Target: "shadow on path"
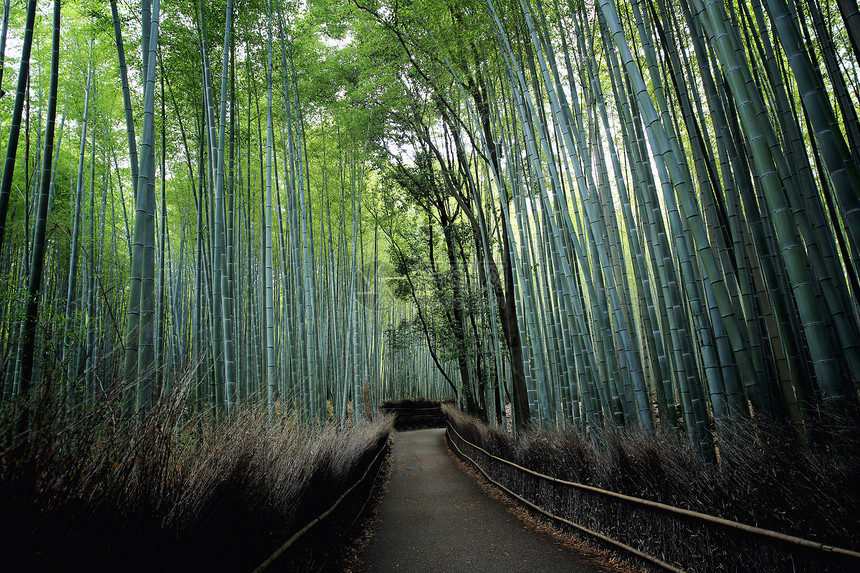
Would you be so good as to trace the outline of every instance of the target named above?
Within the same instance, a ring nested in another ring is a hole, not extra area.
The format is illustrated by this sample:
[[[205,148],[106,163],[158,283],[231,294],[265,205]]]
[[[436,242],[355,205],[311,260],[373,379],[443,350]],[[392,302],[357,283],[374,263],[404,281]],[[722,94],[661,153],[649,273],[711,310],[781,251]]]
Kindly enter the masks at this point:
[[[496,573],[530,572],[556,572],[595,573],[601,570],[554,539],[527,528],[507,511],[507,506],[490,498],[454,464],[448,453],[444,429],[429,429],[394,434],[394,465],[388,490],[383,499],[371,541],[362,559],[364,573],[393,571],[442,572],[492,571]]]

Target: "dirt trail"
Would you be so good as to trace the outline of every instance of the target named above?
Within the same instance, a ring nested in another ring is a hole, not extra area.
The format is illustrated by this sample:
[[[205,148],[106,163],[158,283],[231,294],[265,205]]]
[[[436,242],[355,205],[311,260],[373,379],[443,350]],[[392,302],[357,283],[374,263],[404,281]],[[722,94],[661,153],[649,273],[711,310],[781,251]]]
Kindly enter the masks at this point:
[[[601,570],[554,539],[527,528],[510,513],[505,505],[490,498],[454,464],[448,453],[443,429],[431,429],[397,433],[394,437],[394,465],[388,491],[383,499],[371,541],[362,559],[364,572],[371,573],[398,571],[413,572],[456,572],[489,571],[494,573],[545,572],[597,573]]]

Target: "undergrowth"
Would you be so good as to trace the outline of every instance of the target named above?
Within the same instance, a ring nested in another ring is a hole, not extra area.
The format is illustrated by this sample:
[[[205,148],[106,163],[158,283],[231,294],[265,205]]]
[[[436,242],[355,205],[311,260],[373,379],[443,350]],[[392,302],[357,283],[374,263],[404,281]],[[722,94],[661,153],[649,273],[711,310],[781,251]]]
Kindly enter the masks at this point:
[[[329,424],[306,429],[285,418],[270,422],[264,411],[242,407],[219,423],[187,411],[180,397],[163,401],[139,421],[123,422],[111,403],[69,410],[46,398],[30,409],[30,439],[24,446],[7,430],[0,448],[0,505],[3,515],[0,528],[0,569],[42,571],[79,567],[88,571],[200,570],[251,571],[296,531],[329,508],[345,490],[358,480],[388,439],[390,419],[350,424],[342,430]],[[369,478],[331,515],[283,555],[278,565],[294,571],[318,568],[361,506],[372,483]],[[24,404],[19,403],[0,410],[0,428],[15,428]]]
[[[860,445],[855,417],[846,417],[816,429],[816,446],[799,445],[791,428],[776,422],[744,421],[722,429],[718,442],[719,464],[709,466],[698,464],[686,441],[677,433],[665,431],[654,434],[622,428],[609,428],[600,434],[586,437],[573,430],[557,432],[542,430],[521,433],[517,439],[499,429],[491,428],[447,405],[445,410],[450,422],[464,438],[500,457],[546,475],[679,507],[856,551],[860,545]],[[851,570],[852,566],[821,552],[807,552],[721,527],[700,527],[697,523],[595,494],[551,484],[482,458],[496,479],[539,506],[688,569],[707,571],[797,570]]]

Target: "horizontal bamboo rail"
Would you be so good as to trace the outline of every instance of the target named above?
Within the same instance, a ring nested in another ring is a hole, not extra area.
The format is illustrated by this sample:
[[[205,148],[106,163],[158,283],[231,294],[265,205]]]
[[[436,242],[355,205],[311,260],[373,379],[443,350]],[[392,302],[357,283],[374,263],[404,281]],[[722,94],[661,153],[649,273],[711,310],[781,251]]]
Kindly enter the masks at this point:
[[[463,442],[493,459],[528,474],[550,482],[610,497],[710,523],[814,550],[831,553],[855,559],[860,559],[860,552],[842,548],[726,519],[653,501],[626,495],[575,482],[563,480],[534,471],[492,454],[479,446],[468,441],[448,422],[447,427]],[[454,444],[458,451],[475,465],[490,481],[543,514],[621,547],[669,570],[679,571],[672,566],[661,562],[621,543],[589,530],[560,517],[554,515],[536,506],[492,480],[484,470],[471,458],[462,453],[459,447]]]
[[[683,573],[683,570],[621,542],[561,517],[557,516],[529,501],[495,480],[472,458],[463,452],[455,442],[449,439],[450,442],[461,456],[469,460],[484,476],[490,482],[521,502],[544,515],[611,544],[650,562],[666,570],[678,573]],[[482,451],[482,449],[469,442],[457,433],[462,441]]]
[[[268,567],[290,547],[303,535],[321,521],[330,515],[347,496],[366,479],[371,470],[381,455],[389,450],[388,441],[380,449],[365,471],[361,478],[358,480],[349,488],[324,512],[295,533],[253,571],[253,573],[260,573]],[[379,472],[379,468],[377,468],[377,476]],[[362,507],[366,506],[366,500]]]

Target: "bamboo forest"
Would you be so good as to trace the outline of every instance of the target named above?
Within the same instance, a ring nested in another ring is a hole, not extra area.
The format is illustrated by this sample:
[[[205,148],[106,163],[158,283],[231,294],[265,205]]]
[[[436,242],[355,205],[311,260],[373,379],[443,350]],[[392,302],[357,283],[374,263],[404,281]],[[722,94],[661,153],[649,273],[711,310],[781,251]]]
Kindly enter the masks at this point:
[[[183,570],[384,571],[386,508],[411,455],[427,473],[408,428],[430,426],[457,478],[475,481],[602,554],[606,570],[857,571],[860,553],[860,8],[851,0],[4,0],[0,48],[0,396],[0,562],[38,571],[82,565],[87,570]],[[504,564],[435,569],[403,561],[400,570],[506,571]],[[346,549],[360,530],[376,531],[359,551]],[[721,525],[690,525],[690,512]]]

